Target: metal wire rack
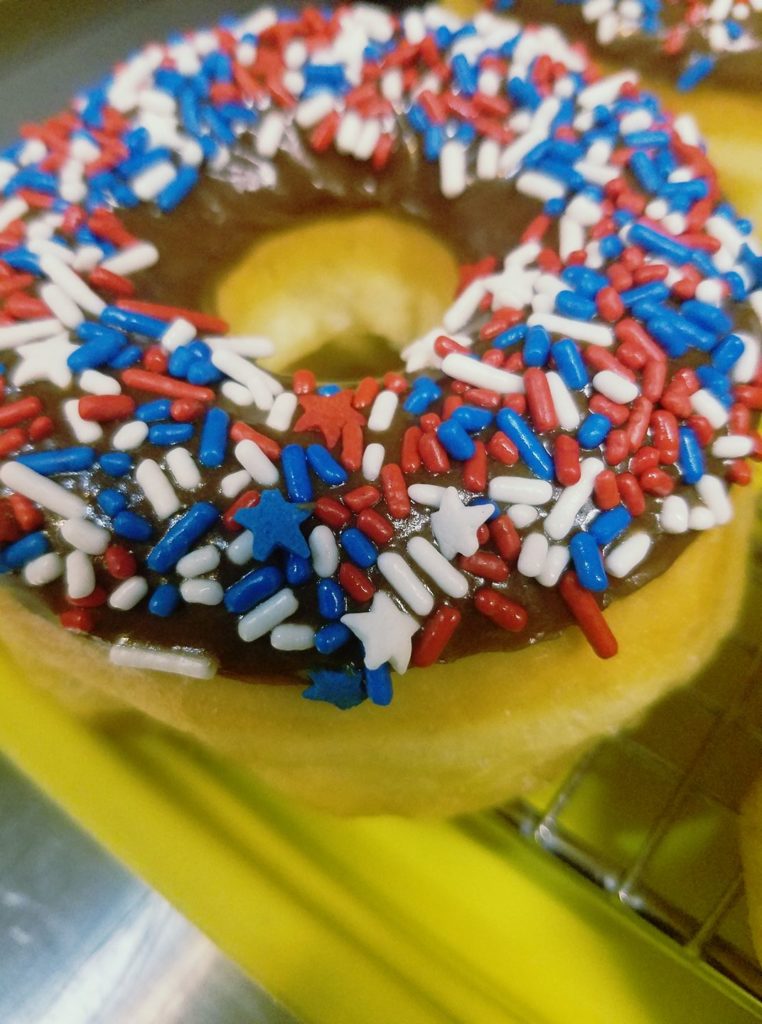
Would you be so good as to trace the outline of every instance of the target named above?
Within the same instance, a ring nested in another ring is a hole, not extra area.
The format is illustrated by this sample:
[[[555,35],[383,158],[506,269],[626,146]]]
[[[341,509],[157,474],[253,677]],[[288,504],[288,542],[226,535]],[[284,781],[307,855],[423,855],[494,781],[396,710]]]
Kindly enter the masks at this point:
[[[597,746],[558,784],[502,810],[503,817],[529,839],[597,884],[625,914],[634,914],[650,922],[673,940],[678,953],[762,1001],[762,970],[753,949],[748,923],[738,839],[739,807],[750,782],[762,772],[762,547],[758,545],[752,567],[749,594],[738,629],[709,666],[691,685],[662,703],[637,727]]]

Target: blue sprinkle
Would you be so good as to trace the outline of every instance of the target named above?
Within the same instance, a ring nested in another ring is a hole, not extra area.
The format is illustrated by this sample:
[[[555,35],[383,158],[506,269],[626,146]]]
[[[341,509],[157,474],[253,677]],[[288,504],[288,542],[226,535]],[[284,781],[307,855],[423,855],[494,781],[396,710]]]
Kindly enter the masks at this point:
[[[351,639],[352,635],[351,631],[343,623],[337,622],[332,622],[322,627],[315,633],[314,644],[317,651],[321,654],[329,654],[334,652],[343,646]]]
[[[679,431],[679,466],[683,480],[688,484],[695,484],[704,474],[705,468],[703,451],[693,429],[689,427],[681,427]]]
[[[602,557],[601,552],[594,538],[590,533],[579,532],[571,538],[569,545],[570,553],[580,584],[589,591],[600,592],[606,590],[608,586],[608,582]]]
[[[415,380],[412,389],[403,406],[404,410],[414,416],[420,416],[428,409],[430,405],[440,397],[442,393],[441,389],[434,381],[427,377],[420,377]]]
[[[337,384],[326,384],[316,388],[316,394],[323,396],[330,396],[338,393],[343,389]]]
[[[50,544],[45,533],[40,530],[26,535],[6,548],[2,554],[2,563],[10,569],[20,569],[34,559],[50,551]]]
[[[105,488],[97,494],[97,502],[99,506],[107,516],[112,517],[127,507],[127,502],[125,496],[118,490],[111,488]]]
[[[147,423],[151,423],[168,419],[170,415],[171,403],[170,399],[158,399],[141,404],[137,408],[135,414],[136,419]]]
[[[96,457],[95,449],[88,447],[74,447],[66,449],[54,449],[26,454],[17,457],[17,461],[44,476],[84,471],[89,469],[94,465]]]
[[[550,353],[551,343],[550,336],[547,330],[538,324],[529,328],[526,332],[523,353],[524,365],[531,367],[543,367],[547,361]]]
[[[141,542],[150,540],[153,535],[153,527],[147,519],[129,510],[125,509],[117,513],[112,520],[113,529],[115,533],[128,539]]]
[[[494,418],[493,413],[488,410],[475,406],[467,404],[463,404],[454,410],[450,419],[455,421],[461,425],[464,429],[470,433],[477,433],[491,424]]]
[[[681,313],[700,326],[719,335],[725,335],[732,329],[733,321],[723,310],[716,306],[694,299],[689,299],[682,303]]]
[[[615,260],[623,252],[624,245],[616,235],[609,235],[601,239],[599,245],[601,255],[608,260]]]
[[[177,608],[180,602],[180,591],[175,585],[168,583],[159,585],[149,599],[148,608],[149,612],[154,615],[161,618],[166,618],[172,615]]]
[[[697,85],[711,73],[716,63],[716,58],[709,55],[700,55],[693,58],[679,77],[676,84],[678,91],[689,91]]]
[[[294,553],[290,551],[287,555],[285,572],[287,581],[290,586],[297,586],[308,582],[314,574],[311,559]]]
[[[612,509],[601,513],[594,519],[587,529],[601,548],[609,544],[623,533],[632,521],[632,516],[624,505],[618,505]]]
[[[368,697],[371,702],[379,706],[388,706],[391,702],[393,696],[391,672],[388,663],[374,669],[365,669],[365,684]]]
[[[441,423],[437,428],[436,432],[439,440],[449,455],[456,460],[463,461],[470,459],[474,454],[476,450],[474,442],[464,428],[457,420],[451,418]]]
[[[187,380],[194,385],[204,386],[221,381],[224,376],[210,360],[193,359],[187,369]]]
[[[318,609],[322,618],[331,621],[339,620],[346,611],[346,603],[344,589],[333,580],[325,578],[320,581],[317,588]]]
[[[561,315],[584,320],[589,320],[596,316],[596,304],[592,300],[572,291],[564,290],[557,293],[555,300],[555,311]]]
[[[729,334],[714,350],[712,356],[712,364],[714,368],[722,373],[728,373],[742,356],[744,351],[744,343],[738,335]]]
[[[658,130],[642,130],[623,135],[623,140],[626,146],[638,149],[663,147],[669,145],[670,137],[667,132]]]
[[[247,612],[280,590],[283,584],[283,575],[275,566],[265,566],[247,573],[226,590],[224,597],[224,604],[228,611],[234,614],[241,614]]]
[[[567,387],[573,390],[582,390],[589,382],[589,376],[578,346],[571,339],[565,338],[552,345],[552,356],[559,374]]]
[[[105,452],[99,456],[98,462],[103,471],[112,477],[119,478],[124,476],[130,472],[133,465],[132,457],[127,452]]]
[[[728,377],[713,367],[714,366],[704,365],[696,368],[696,374],[702,386],[712,392],[712,394],[729,407],[733,402],[732,384]]]
[[[148,442],[158,446],[170,446],[187,442],[193,437],[195,429],[193,423],[175,422],[153,424],[149,429]]]
[[[342,710],[348,710],[362,703],[366,698],[361,675],[352,669],[345,671],[315,670],[308,673],[311,683],[309,687],[303,691],[302,696],[308,700],[321,701],[330,703]]]
[[[199,445],[198,460],[204,467],[213,468],[221,466],[224,460],[228,436],[230,417],[224,410],[214,407],[207,412],[203,422]]]
[[[307,462],[304,449],[296,444],[291,444],[284,447],[281,453],[281,466],[289,499],[291,502],[305,503],[313,500],[313,489],[307,466]]]
[[[608,434],[612,427],[612,423],[605,415],[597,413],[590,413],[584,420],[578,429],[577,438],[580,445],[583,449],[591,449],[596,447],[601,444]]]
[[[554,479],[554,464],[552,458],[542,444],[539,438],[524,419],[519,414],[508,408],[503,408],[497,415],[498,428],[504,432],[515,444],[523,460],[531,472],[542,479],[549,480]]]
[[[470,96],[476,92],[478,85],[478,81],[477,70],[468,61],[464,54],[458,53],[451,59],[451,67],[454,79],[461,93]]]
[[[318,444],[312,444],[307,447],[306,452],[307,459],[312,470],[322,481],[330,486],[336,486],[346,483],[349,477],[343,466],[335,459],[324,445]]]
[[[108,306],[101,312],[100,320],[102,324],[144,336],[155,340],[159,339],[166,329],[167,325],[166,321],[146,314],[138,313],[113,306]]]
[[[3,253],[3,261],[15,270],[32,274],[37,276],[41,275],[38,257],[25,248],[17,248]]]
[[[350,560],[361,568],[369,568],[377,562],[377,550],[375,546],[359,529],[352,527],[343,531],[340,536],[340,543]]]
[[[655,252],[666,257],[679,265],[694,262],[695,251],[689,247],[669,237],[642,223],[635,223],[630,230],[628,240],[630,244],[641,246],[650,252]]]
[[[108,362],[109,367],[119,370],[126,369],[138,362],[142,359],[143,351],[141,347],[135,344],[124,346],[119,353]]]
[[[171,376],[184,379],[185,378],[193,358],[188,345],[181,345],[171,353],[168,363],[168,372]]]
[[[662,176],[659,172],[654,162],[642,151],[637,151],[631,157],[629,163],[632,170],[639,182],[647,192],[654,193],[659,193],[663,183]]]
[[[493,339],[491,343],[492,346],[499,349],[505,349],[519,343],[525,338],[527,331],[527,327],[523,324],[519,324],[502,332]]]
[[[669,295],[670,290],[662,281],[655,281],[626,290],[620,293],[620,297],[623,303],[628,307],[645,300],[651,300],[657,303],[663,302]]]
[[[219,520],[219,513],[215,506],[207,502],[197,502],[182,517],[171,526],[150,552],[146,560],[147,568],[157,572],[166,572],[176,564],[183,555],[187,554],[195,542],[211,529]]]
[[[172,156],[172,151],[165,147],[157,147],[151,150],[138,152],[123,162],[118,167],[119,173],[126,179],[131,178],[144,171],[155,164],[171,160]]]

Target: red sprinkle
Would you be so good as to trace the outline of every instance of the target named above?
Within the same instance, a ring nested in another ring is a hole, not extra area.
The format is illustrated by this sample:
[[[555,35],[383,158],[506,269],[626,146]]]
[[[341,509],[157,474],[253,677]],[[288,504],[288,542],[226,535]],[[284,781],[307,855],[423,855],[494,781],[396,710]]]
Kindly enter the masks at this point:
[[[450,462],[447,453],[433,432],[424,432],[419,441],[419,451],[423,464],[429,473],[435,476],[450,470]]]
[[[514,524],[506,513],[492,521],[488,526],[489,534],[501,557],[511,565],[518,559],[521,548],[521,539]]]
[[[126,298],[135,294],[135,284],[127,278],[101,267],[96,267],[88,276],[89,283],[93,288],[107,292],[111,294]]]
[[[633,474],[625,472],[617,475],[617,485],[621,499],[624,504],[632,516],[635,517],[642,515],[645,510],[645,498],[640,485],[637,479]]]
[[[528,614],[522,606],[510,600],[491,588],[481,588],[474,594],[474,604],[478,611],[497,625],[510,632],[519,632],[525,628],[528,620]]]
[[[59,616],[59,620],[63,628],[78,632],[92,632],[95,624],[95,619],[92,611],[86,608],[72,608],[62,612]]]
[[[316,502],[314,511],[316,516],[324,523],[333,529],[338,530],[348,525],[352,518],[352,514],[348,508],[336,499],[328,496],[322,496]]]
[[[448,643],[461,622],[461,613],[454,607],[447,605],[442,605],[437,608],[426,622],[413,644],[412,662],[415,666],[423,668],[432,665],[439,659]]]
[[[560,434],[556,439],[553,454],[556,478],[564,486],[569,486],[578,482],[581,476],[580,453],[579,444],[575,438],[565,434]]]
[[[381,468],[381,482],[386,504],[392,516],[399,519],[405,518],[410,514],[411,506],[404,477],[400,468],[396,463],[389,463]]]
[[[343,425],[341,433],[342,445],[340,460],[342,465],[350,472],[355,472],[361,469],[364,446],[362,425],[354,422],[348,422]]]
[[[401,446],[400,459],[400,463],[403,473],[410,474],[417,472],[420,468],[421,464],[421,460],[418,448],[422,434],[422,430],[416,426],[410,426],[404,433]]]
[[[629,407],[615,402],[601,394],[597,393],[591,397],[589,404],[589,409],[591,412],[601,414],[605,416],[613,423],[615,427],[621,427],[626,423],[630,415],[630,411]]]
[[[484,443],[479,440],[474,440],[475,452],[463,465],[463,478],[465,487],[471,492],[481,492],[487,489],[487,453]]]
[[[27,432],[22,428],[12,428],[8,430],[0,433],[0,457],[10,454],[17,451],[27,443]]]
[[[377,544],[382,545],[388,544],[394,538],[394,528],[388,518],[372,508],[364,508],[357,517],[357,527]]]
[[[252,488],[241,493],[231,504],[224,513],[222,519],[224,527],[229,531],[235,533],[240,532],[243,528],[235,519],[236,513],[241,510],[255,507],[259,503],[260,497],[260,492]]]
[[[487,450],[490,455],[498,461],[507,466],[515,465],[518,462],[519,456],[518,450],[513,442],[501,431],[496,431],[490,439],[487,445]]]
[[[292,387],[295,394],[300,395],[304,395],[311,394],[315,389],[317,385],[315,374],[311,371],[307,369],[301,369],[294,372],[292,376]]]
[[[667,464],[676,464],[679,454],[679,426],[676,418],[669,410],[660,409],[653,413],[651,419],[651,426],[654,445],[658,449],[661,462]]]
[[[510,571],[509,567],[505,560],[496,554],[484,551],[479,551],[470,557],[459,556],[458,563],[460,568],[476,576],[498,583],[505,582],[508,578]]]
[[[609,433],[606,439],[605,446],[605,456],[606,460],[610,466],[615,466],[622,462],[629,454],[629,442],[625,431],[621,429],[613,429]]]
[[[170,416],[173,421],[178,422],[190,422],[194,421],[203,415],[205,411],[205,407],[202,403],[185,399],[181,399],[173,402],[170,407]]]
[[[132,416],[136,407],[136,401],[128,395],[119,394],[117,395],[91,395],[80,398],[78,405],[79,414],[82,419],[95,422],[108,422],[126,419]]]
[[[639,483],[641,487],[646,493],[662,497],[666,497],[673,492],[675,485],[675,481],[665,470],[658,468],[652,468],[647,470],[639,476]]]
[[[558,420],[555,408],[545,373],[539,367],[530,367],[525,371],[524,382],[527,403],[530,416],[537,431],[542,432],[552,431],[558,427]]]
[[[130,578],[137,573],[137,564],[133,555],[126,547],[116,544],[112,544],[106,550],[103,557],[106,570],[115,579],[124,580]]]
[[[607,469],[599,473],[594,482],[594,494],[596,503],[600,509],[605,511],[615,508],[620,502],[620,495],[617,483],[618,477],[611,469]]]
[[[618,644],[599,607],[592,593],[581,586],[575,573],[570,571],[564,574],[559,583],[559,589],[562,597],[593,650],[602,659],[613,657],[618,652]]]
[[[339,583],[351,598],[357,602],[364,603],[371,600],[376,589],[368,576],[355,566],[348,562],[344,562],[339,566],[338,579]]]
[[[598,311],[601,317],[608,322],[613,323],[620,319],[624,312],[624,304],[621,299],[619,294],[614,287],[609,286],[601,289],[596,296],[596,303]]]
[[[632,473],[637,476],[646,471],[654,468],[658,466],[660,462],[660,454],[658,450],[651,446],[644,446],[635,453],[630,462],[629,468]]]
[[[210,403],[215,400],[215,394],[212,389],[195,385],[170,377],[135,368],[131,368],[122,372],[121,377],[123,383],[128,387],[174,399],[187,399]]]
[[[281,449],[277,441],[261,433],[242,421],[236,421],[231,425],[230,432],[231,440],[235,443],[247,439],[254,441],[271,461],[277,461],[280,459]]]
[[[375,487],[369,484],[362,485],[343,495],[342,500],[353,512],[358,513],[364,509],[369,508],[377,504],[381,499],[381,492]]]

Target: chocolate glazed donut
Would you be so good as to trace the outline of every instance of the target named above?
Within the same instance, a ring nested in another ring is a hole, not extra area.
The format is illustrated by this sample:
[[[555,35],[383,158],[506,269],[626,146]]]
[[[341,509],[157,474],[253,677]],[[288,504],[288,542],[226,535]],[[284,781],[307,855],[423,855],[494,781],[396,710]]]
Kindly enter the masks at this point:
[[[752,411],[760,407],[757,242],[724,199],[691,121],[666,114],[629,71],[605,79],[554,28],[524,29],[485,12],[470,23],[435,8],[398,18],[372,7],[257,13],[241,22],[147,48],[63,114],[26,131],[2,159],[0,346],[8,353],[0,408],[0,561],[69,632],[52,639],[47,664],[241,755],[252,740],[276,746],[285,728],[296,750],[303,737],[319,792],[310,798],[343,809],[476,807],[523,785],[592,735],[616,724],[689,675],[732,623],[742,587],[750,504],[744,503],[735,528],[728,484],[751,481],[749,462],[760,451]],[[460,289],[442,322],[403,351],[404,370],[358,381],[317,381],[308,368],[277,376],[261,366],[273,347],[262,337],[233,335],[209,304],[217,285],[256,241],[306,219],[380,210],[427,227],[464,262]],[[615,617],[628,644],[640,632],[645,608],[665,623],[673,604],[669,580],[731,564],[723,608],[675,625],[655,668],[642,658],[642,643],[615,658]],[[335,788],[337,768],[405,736],[386,784],[359,782],[334,801],[325,794]],[[357,708],[357,726],[344,726],[335,743],[321,736],[325,703],[389,705],[389,734]],[[412,801],[402,797],[403,761],[440,720],[441,736],[423,756],[430,776]],[[7,599],[4,637],[21,659],[40,666],[41,651],[17,652],[40,616]],[[597,707],[588,722],[559,696],[554,661],[562,656],[576,702]],[[580,645],[577,623],[595,655],[624,665],[640,683],[623,697],[621,680]],[[525,736],[534,678],[546,723]],[[523,677],[512,692],[499,686],[513,665]],[[275,784],[306,792],[259,760]],[[301,683],[265,698],[262,684]]]

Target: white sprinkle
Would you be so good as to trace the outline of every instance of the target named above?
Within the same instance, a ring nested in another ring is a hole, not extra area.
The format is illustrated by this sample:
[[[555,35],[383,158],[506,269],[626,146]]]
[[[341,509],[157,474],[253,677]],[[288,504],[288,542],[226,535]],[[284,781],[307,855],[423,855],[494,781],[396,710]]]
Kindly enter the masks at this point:
[[[523,541],[517,564],[518,571],[523,575],[532,578],[538,577],[545,564],[549,550],[549,544],[547,538],[541,532],[534,532],[526,536]]]
[[[725,289],[724,282],[716,278],[701,280],[697,286],[695,296],[698,300],[718,307],[722,305],[725,295]]]
[[[250,561],[253,556],[253,535],[250,530],[245,530],[230,542],[226,550],[226,556],[231,563],[238,565],[242,565]]]
[[[55,256],[47,254],[40,257],[39,263],[41,271],[48,276],[51,281],[58,286],[67,297],[78,306],[98,318],[106,307],[106,303],[83,281],[81,277],[64,262]]]
[[[450,139],[442,147],[439,160],[440,174],[440,189],[445,198],[452,199],[461,195],[465,190],[467,182],[467,151],[463,143],[456,139]]]
[[[750,437],[743,435],[727,435],[716,439],[712,446],[712,453],[715,457],[725,459],[731,459],[744,458],[752,453],[754,447],[754,443]]]
[[[620,374],[610,370],[602,370],[595,374],[592,382],[595,389],[611,401],[625,406],[636,399],[640,393],[638,386]]]
[[[144,442],[148,436],[149,430],[148,424],[138,420],[129,422],[118,428],[111,441],[112,446],[119,451],[129,451],[139,448]]]
[[[247,407],[254,404],[254,398],[250,391],[242,385],[232,380],[226,380],[221,385],[220,390],[226,399],[236,405],[243,407]]]
[[[363,130],[363,120],[355,110],[349,109],[342,114],[334,144],[338,152],[344,154],[351,154],[358,143]]]
[[[577,97],[578,103],[582,108],[591,110],[600,105],[610,106],[620,93],[622,86],[628,83],[637,84],[639,80],[638,74],[630,69],[607,77],[598,81],[582,90]]]
[[[708,389],[702,388],[690,396],[691,405],[695,413],[706,418],[716,430],[725,426],[728,421],[728,413],[724,405]]]
[[[524,386],[522,376],[497,368],[461,353],[450,353],[443,359],[442,368],[444,373],[453,378],[480,388],[484,388],[495,391],[499,394],[506,394],[523,393]]]
[[[377,565],[382,575],[414,613],[424,616],[429,614],[434,606],[434,598],[432,593],[415,573],[401,555],[395,552],[384,551],[379,555]]]
[[[162,334],[160,340],[161,344],[167,351],[172,352],[178,348],[191,342],[196,336],[196,329],[193,324],[183,318],[177,318],[172,320]]]
[[[180,447],[173,447],[167,453],[165,459],[168,468],[178,486],[184,489],[191,490],[199,486],[201,482],[201,475],[191,455],[187,449]]]
[[[159,519],[167,519],[180,508],[180,500],[175,493],[174,489],[159,464],[152,459],[143,459],[137,466],[135,470],[135,481],[140,488]]]
[[[550,371],[546,373],[546,378],[561,429],[565,431],[576,431],[581,421],[581,416],[576,402],[570,390],[556,371]]]
[[[468,580],[435,548],[433,544],[424,537],[413,537],[408,541],[407,553],[413,560],[434,582],[442,591],[450,597],[462,598],[468,595]]]
[[[695,506],[690,509],[688,520],[688,525],[689,529],[697,531],[704,531],[714,528],[717,524],[714,516],[711,510],[705,506]]]
[[[372,432],[383,432],[389,429],[396,413],[399,401],[399,397],[396,392],[387,389],[381,391],[374,400],[367,422],[367,428]]]
[[[271,158],[275,156],[279,149],[285,128],[285,121],[282,115],[276,111],[269,111],[263,118],[258,127],[256,135],[256,147],[258,155],[265,158]]]
[[[266,634],[298,610],[299,603],[292,590],[284,588],[241,618],[238,624],[238,634],[243,642],[251,642]]]
[[[527,322],[529,326],[539,325],[556,334],[576,340],[604,347],[611,347],[615,341],[612,329],[604,324],[577,320],[555,314],[541,313],[534,313],[529,317]]]
[[[83,420],[79,413],[79,400],[75,398],[65,401],[62,408],[66,418],[76,439],[82,443],[87,444],[97,441],[102,437],[103,431],[97,422]]]
[[[75,329],[83,322],[84,318],[82,311],[70,297],[56,284],[48,282],[40,286],[40,298],[49,308],[55,317],[66,327],[70,329]]]
[[[116,587],[109,596],[108,601],[109,606],[115,609],[125,611],[131,610],[144,598],[148,591],[148,584],[144,577],[133,576]]]
[[[728,523],[733,517],[733,509],[725,483],[718,477],[711,474],[704,474],[695,485],[696,490],[702,500],[711,512],[716,523],[720,525]]]
[[[279,478],[279,471],[258,445],[250,439],[244,439],[236,444],[234,454],[236,458],[255,481],[262,486],[271,487],[275,485]]]
[[[84,517],[87,511],[86,503],[76,494],[24,465],[16,462],[8,462],[0,466],[0,481],[12,490],[21,494],[52,512],[67,518]]]
[[[363,453],[362,460],[362,472],[363,476],[367,481],[372,482],[376,480],[379,476],[384,463],[385,455],[385,448],[381,443],[374,442],[367,445]]]
[[[678,495],[669,495],[664,499],[659,516],[659,523],[661,528],[665,533],[678,534],[686,532],[689,526],[689,507],[684,498]]]
[[[206,657],[136,646],[126,643],[112,645],[109,654],[109,659],[112,664],[122,667],[161,672],[201,679],[212,678],[215,674],[215,667],[212,661]]]
[[[411,500],[418,504],[437,509],[439,508],[444,494],[445,488],[437,485],[423,484],[413,484],[408,487],[408,494]]]
[[[67,555],[65,561],[65,573],[67,594],[69,598],[75,600],[87,597],[92,593],[95,587],[95,574],[91,560],[83,551],[75,550]]]
[[[744,332],[737,332],[744,345],[744,350],[731,372],[733,380],[737,383],[749,383],[755,375],[760,364],[760,342],[754,337]]]
[[[104,260],[101,265],[104,269],[123,276],[127,276],[149,268],[155,265],[159,259],[158,249],[152,244],[148,242],[138,242],[123,249]]]
[[[489,497],[496,501],[513,504],[517,503],[535,505],[544,505],[553,498],[553,486],[549,482],[533,478],[518,476],[499,476],[493,478],[489,484]]]
[[[604,468],[603,462],[596,458],[587,458],[581,462],[581,476],[578,482],[562,490],[555,504],[545,519],[544,526],[545,531],[552,540],[559,541],[566,537],[573,527],[575,523],[577,515],[593,493],[595,479]]]
[[[177,173],[174,166],[169,160],[164,161],[158,161],[133,177],[130,182],[130,186],[135,194],[143,201],[151,201],[167,186],[175,180]]]
[[[276,397],[265,421],[267,427],[279,432],[283,432],[289,429],[298,404],[298,400],[296,394],[292,392],[286,391]]]
[[[479,180],[492,180],[498,177],[499,170],[500,146],[498,142],[494,139],[486,138],[480,143],[477,155],[476,175]]]
[[[335,99],[331,92],[322,91],[299,103],[296,111],[295,120],[297,126],[303,129],[310,129],[316,125],[334,109]]]
[[[94,369],[88,369],[83,371],[78,380],[79,387],[84,391],[92,394],[101,395],[113,395],[121,393],[121,387],[118,381],[114,378]]]
[[[508,509],[507,514],[517,529],[523,529],[531,525],[539,519],[539,510],[534,506],[520,503],[512,506]]]
[[[586,238],[586,234],[583,227],[579,222],[568,216],[562,216],[559,223],[559,254],[562,260],[567,260],[571,253],[584,249]]]
[[[222,586],[216,580],[200,578],[184,580],[180,586],[180,593],[183,600],[189,604],[198,604],[208,606],[216,606],[222,602],[224,594]]]
[[[566,195],[567,187],[559,180],[541,172],[535,171],[525,171],[516,179],[516,189],[521,193],[544,202],[562,198]]]
[[[483,279],[477,278],[464,289],[444,314],[442,323],[446,333],[458,332],[470,321],[476,312],[486,292],[486,286]]]
[[[274,393],[267,380],[275,380],[235,352],[218,349],[212,351],[211,360],[214,366],[223,373],[244,386],[250,391],[258,408],[263,411],[269,411],[273,404],[273,397]]]
[[[617,545],[609,552],[605,559],[605,566],[609,574],[620,579],[625,578],[646,558],[652,545],[652,540],[645,531],[637,531]]]
[[[61,557],[56,552],[49,552],[34,559],[26,564],[23,571],[23,575],[26,583],[31,586],[42,586],[59,578],[63,571],[64,567]]]
[[[248,359],[266,358],[274,354],[275,346],[272,340],[263,336],[255,335],[227,335],[223,336],[205,336],[204,340],[212,349],[232,352]]]
[[[88,520],[78,517],[63,520],[60,525],[60,532],[65,541],[75,548],[93,556],[102,554],[110,544],[111,536],[109,531]]]
[[[24,321],[0,327],[0,350],[18,347],[32,341],[51,338],[61,330],[61,324],[58,319],[50,317],[41,319]]]
[[[318,576],[323,578],[332,576],[338,568],[339,562],[339,554],[334,533],[326,524],[320,524],[312,530],[308,540],[312,559],[313,569]]]
[[[29,209],[27,202],[21,196],[13,196],[0,205],[0,231],[4,230],[14,221],[25,216]]]
[[[309,650],[314,646],[315,630],[308,625],[292,624],[287,624],[275,626],[270,635],[270,641],[273,649],[284,651],[298,651]]]
[[[565,545],[550,545],[543,567],[537,578],[538,582],[543,586],[548,587],[555,587],[559,580],[570,559],[569,550]]]
[[[237,497],[248,485],[251,481],[251,477],[246,470],[241,470],[226,475],[220,480],[219,487],[220,492],[226,499],[231,500]]]
[[[220,563],[220,553],[217,547],[212,544],[207,544],[190,552],[182,557],[177,563],[176,568],[177,573],[185,578],[192,578],[213,571]]]

